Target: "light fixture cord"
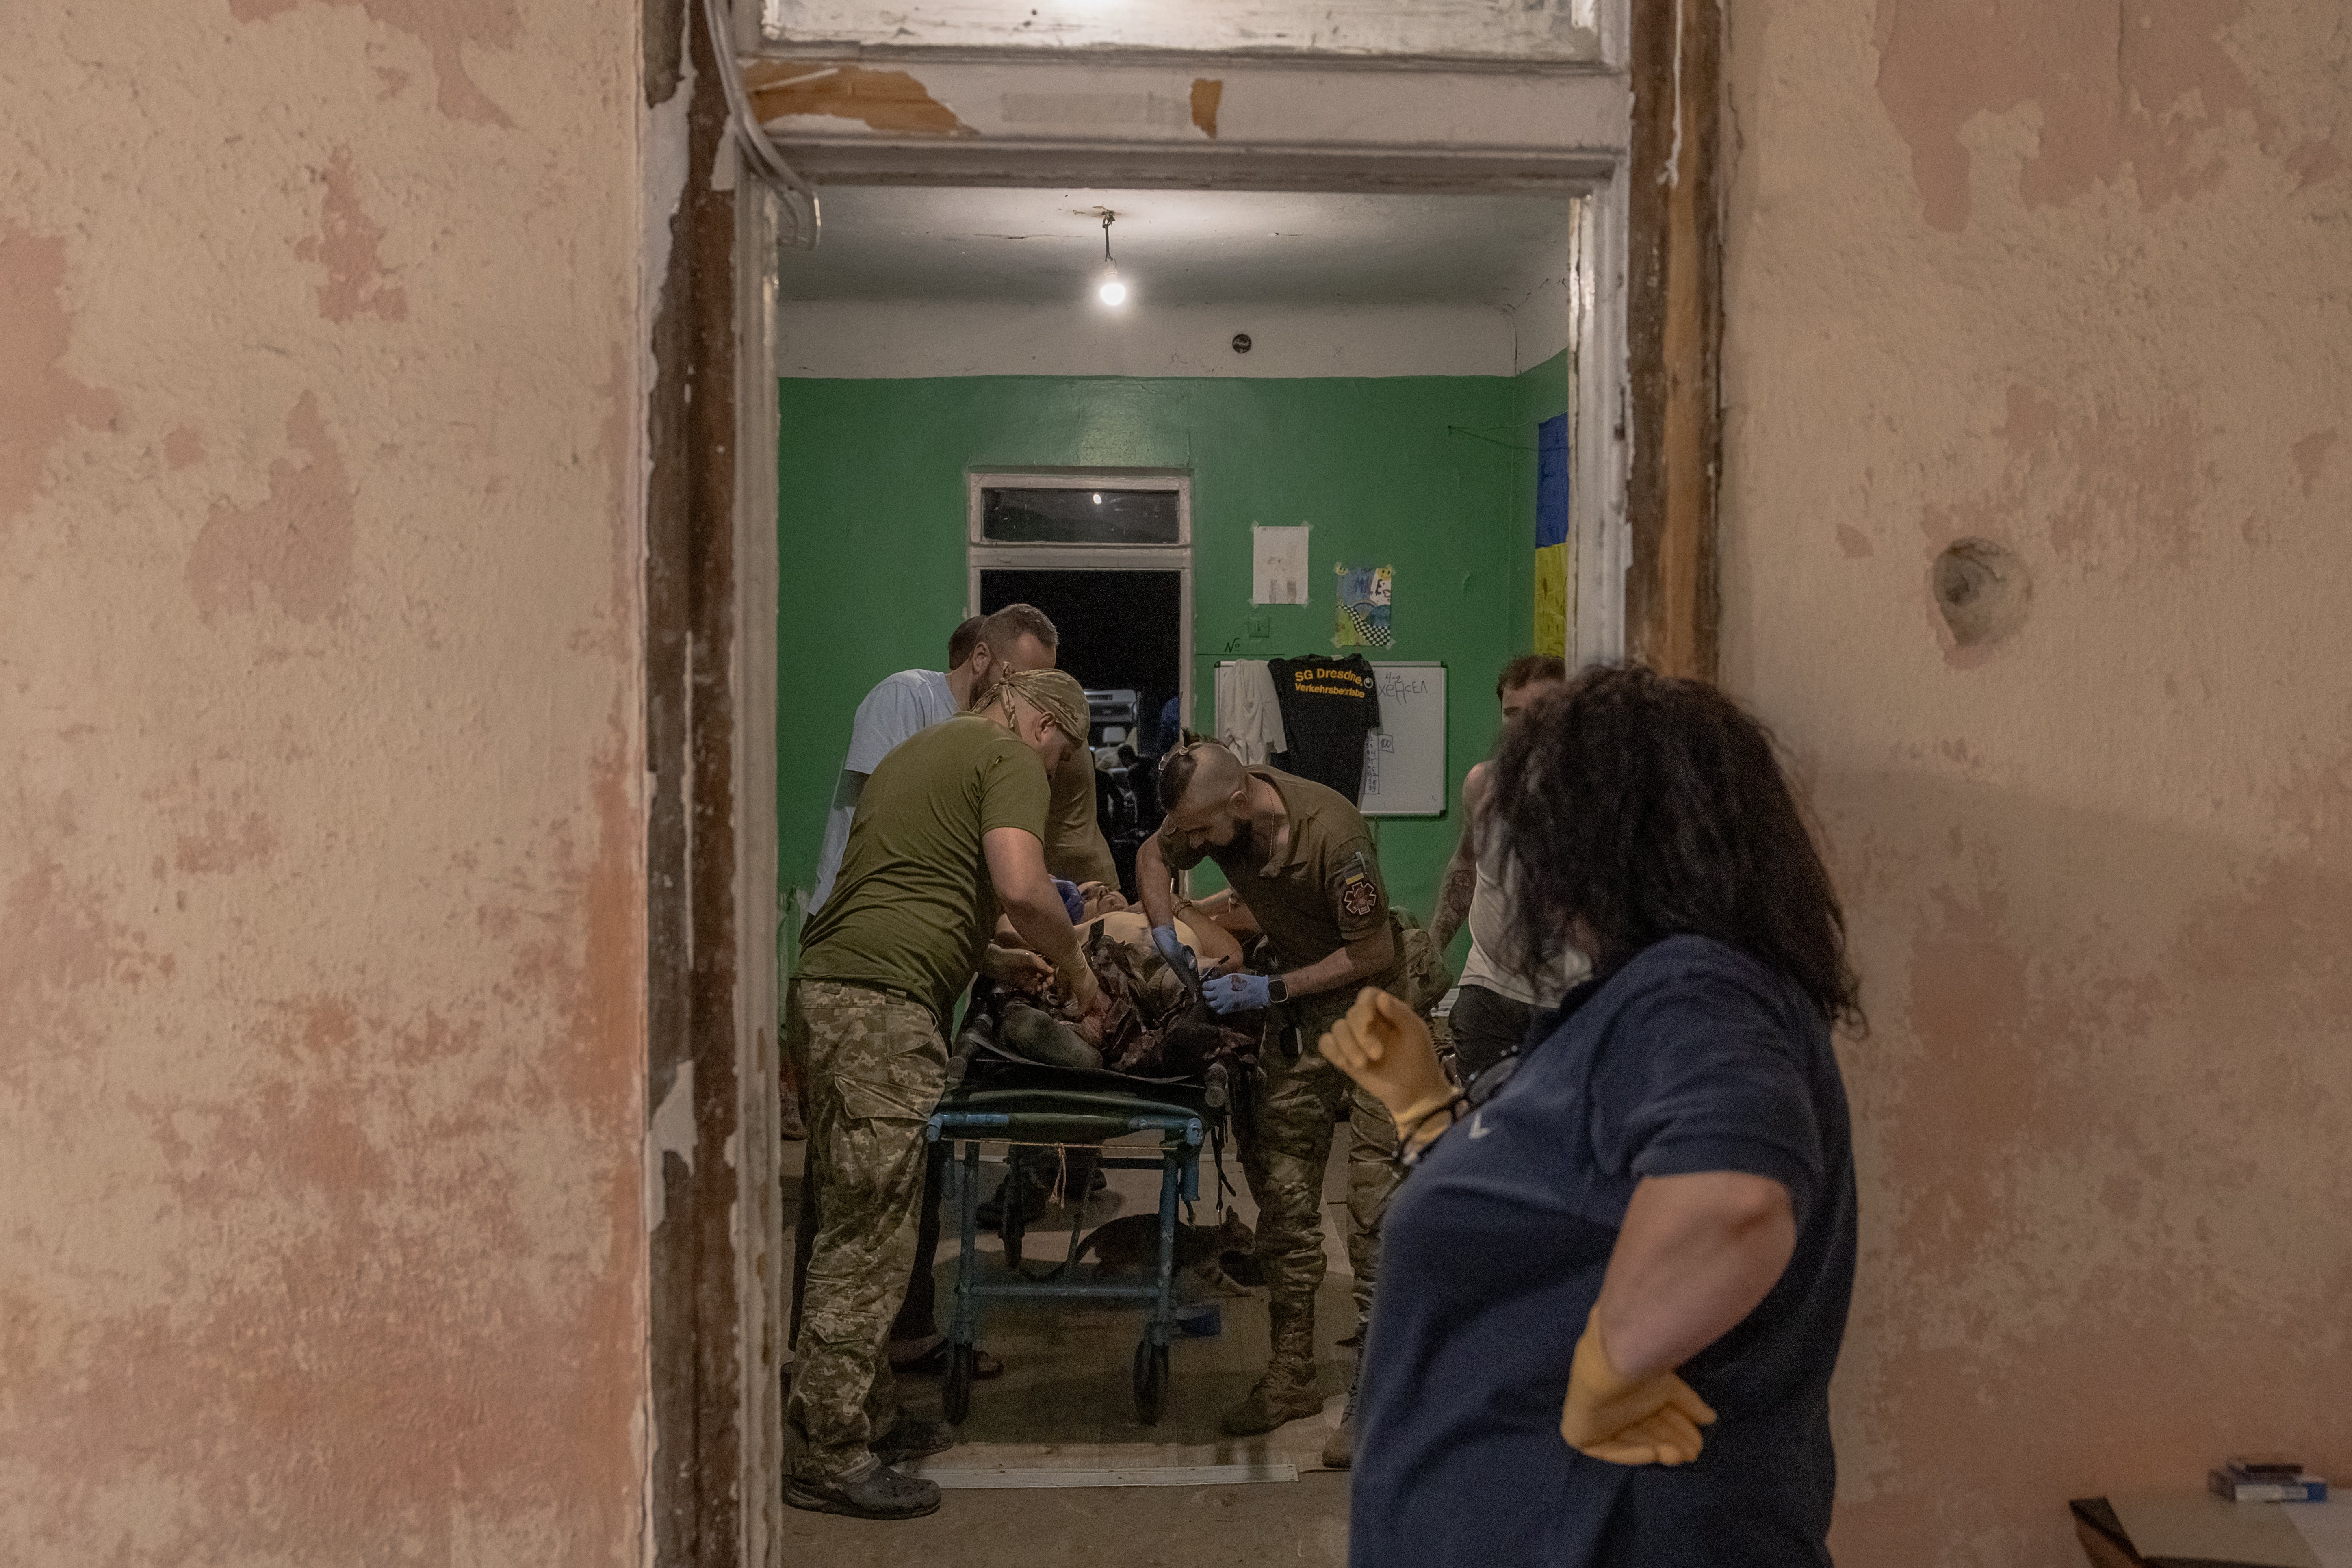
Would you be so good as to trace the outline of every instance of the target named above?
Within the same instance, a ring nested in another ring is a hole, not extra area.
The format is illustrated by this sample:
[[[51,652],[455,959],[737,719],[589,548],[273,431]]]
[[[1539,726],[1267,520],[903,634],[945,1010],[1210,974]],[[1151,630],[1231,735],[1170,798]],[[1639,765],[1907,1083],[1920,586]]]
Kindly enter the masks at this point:
[[[1111,253],[1110,228],[1116,216],[1114,212],[1107,210],[1103,213],[1102,222],[1105,242],[1105,253],[1107,264],[1115,266]]]

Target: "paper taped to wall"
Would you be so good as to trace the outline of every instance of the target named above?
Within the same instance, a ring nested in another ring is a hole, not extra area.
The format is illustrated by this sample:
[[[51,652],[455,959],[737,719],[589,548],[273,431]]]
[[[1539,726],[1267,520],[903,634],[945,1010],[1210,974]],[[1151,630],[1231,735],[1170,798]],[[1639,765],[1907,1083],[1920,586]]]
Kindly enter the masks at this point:
[[[1253,603],[1260,605],[1305,605],[1308,603],[1309,524],[1288,526],[1253,526]]]
[[[1362,646],[1387,647],[1395,645],[1391,622],[1394,574],[1391,566],[1352,568],[1342,564],[1334,566],[1339,580],[1333,643],[1337,648]]]

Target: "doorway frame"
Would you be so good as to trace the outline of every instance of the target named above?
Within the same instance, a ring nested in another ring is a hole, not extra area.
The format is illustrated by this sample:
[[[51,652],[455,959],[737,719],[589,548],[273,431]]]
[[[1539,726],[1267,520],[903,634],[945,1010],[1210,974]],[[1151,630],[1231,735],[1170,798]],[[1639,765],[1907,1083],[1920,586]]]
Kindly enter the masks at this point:
[[[1636,548],[1627,510],[1631,211],[1635,199],[1626,161],[1579,152],[1514,152],[1433,157],[1423,150],[1352,147],[1200,151],[1075,146],[1008,150],[947,141],[917,150],[896,144],[834,151],[816,177],[825,184],[1258,189],[1334,195],[1406,191],[1434,195],[1538,190],[1580,200],[1567,267],[1571,290],[1571,535],[1574,569],[1569,584],[1569,657],[1574,664],[1627,658],[1626,587]],[[754,420],[739,441],[743,488],[738,511],[738,626],[775,612],[745,592],[754,579],[781,586],[793,574],[780,534],[776,336],[779,237],[792,227],[779,197],[765,185],[739,185],[737,274],[758,304],[756,333],[739,317],[737,384]],[[782,1461],[782,1279],[744,1258],[739,1261],[740,1342],[760,1350],[743,1389],[744,1438],[740,1447],[740,1496],[760,1500],[744,1522],[742,1568],[783,1568],[771,1480]],[[773,921],[755,941],[751,920],[739,924],[740,1016],[756,1041],[772,1040],[783,994],[782,954],[796,911],[777,906],[778,830],[773,752],[738,748],[739,800],[757,805],[738,827],[742,864],[765,867]],[[776,1058],[774,1047],[745,1054],[740,1081],[744,1131],[769,1130],[741,1143],[740,1212],[760,1227],[747,1252],[782,1257],[782,1214],[774,1192],[782,1154],[773,1139]],[[738,704],[778,730],[773,652],[763,665],[738,657]],[[1195,726],[1194,587],[1189,542],[1181,563],[1185,727]],[[1146,564],[1131,553],[1166,546],[1000,546],[993,549],[1066,552],[1057,564]],[[977,567],[967,558],[967,614],[977,608]]]
[[[948,140],[915,146],[888,142],[834,147],[798,164],[819,186],[878,184],[974,187],[1255,189],[1309,194],[1549,192],[1580,200],[1566,267],[1571,292],[1570,660],[1573,664],[1620,659],[1640,651],[1627,623],[1628,587],[1643,549],[1629,512],[1631,363],[1634,188],[1630,151],[1521,150],[1433,154],[1425,149],[1349,145],[1203,149],[1069,144],[1039,148]],[[739,889],[765,876],[767,893],[742,907],[772,912],[772,921],[737,924],[740,1095],[740,1214],[755,1227],[737,1261],[739,1344],[757,1348],[742,1390],[740,1496],[759,1501],[744,1521],[741,1568],[782,1568],[772,1478],[782,1465],[782,1279],[755,1259],[782,1257],[783,1215],[774,1191],[782,1152],[773,1137],[784,947],[797,911],[781,906],[774,748],[736,748],[737,800],[753,805],[738,824]],[[779,241],[793,224],[772,188],[747,181],[738,186],[736,390],[744,418],[737,449],[736,626],[761,631],[736,643],[736,701],[745,732],[779,731],[772,616],[793,570],[781,541],[777,325]],[[1190,476],[1186,474],[1181,605],[1185,728],[1195,727]],[[1133,552],[1168,546],[992,546],[992,550],[1066,551],[1060,563],[1077,565],[1079,552],[1122,554],[1099,565],[1143,564]],[[967,615],[978,605],[978,568],[967,558]],[[1053,469],[1038,466],[997,471],[1044,477]],[[968,509],[976,500],[975,469],[967,471]]]
[[[781,1354],[771,1300],[780,1285],[774,1090],[781,922],[776,896],[774,617],[780,583],[774,311],[778,240],[792,229],[769,188],[737,179],[719,79],[688,0],[645,0],[646,109],[691,100],[684,125],[646,115],[649,168],[677,146],[683,199],[655,203],[667,264],[648,277],[642,320],[665,375],[648,393],[645,460],[654,472],[686,464],[712,478],[709,500],[648,494],[645,624],[648,721],[680,708],[683,745],[653,744],[646,766],[663,779],[708,749],[721,771],[700,802],[730,818],[719,843],[652,834],[646,871],[654,887],[695,885],[698,963],[656,929],[648,939],[647,1175],[678,1160],[661,1128],[675,1062],[719,1068],[693,1083],[693,1143],[711,1178],[671,1195],[671,1224],[650,1236],[646,1560],[657,1568],[778,1568]],[[1215,185],[1306,190],[1513,188],[1527,178],[1590,195],[1579,245],[1572,658],[1636,658],[1679,674],[1713,675],[1720,435],[1722,18],[1713,8],[1599,0],[1605,58],[1592,68],[1555,73],[1562,89],[1607,76],[1630,98],[1630,126],[1594,139],[1564,138],[1548,157],[1476,148],[1232,145],[1213,159],[1099,142],[1010,147],[1000,142],[877,142],[795,164],[822,184]],[[1300,58],[1276,68],[1372,74],[1461,73],[1461,62]],[[651,591],[700,552],[725,558],[698,608]],[[664,1018],[670,999],[706,993],[703,965],[728,970],[730,1009],[697,1005],[682,1029]],[[684,701],[665,661],[674,645],[708,647],[698,701]],[[739,6],[736,62],[779,58]],[[1160,59],[1220,75],[1255,68],[1246,58]],[[721,847],[734,850],[736,877],[693,875]],[[1107,55],[1055,62],[1076,76],[1119,61]],[[697,1245],[665,1242],[690,1220]]]
[[[1184,729],[1193,727],[1194,596],[1192,474],[1187,470],[1160,468],[1039,467],[1035,468],[974,468],[967,471],[967,615],[982,614],[981,576],[983,570],[1126,571],[1175,572],[1180,582],[1180,716]],[[1013,488],[1086,489],[1099,488],[1170,490],[1179,497],[1179,539],[1175,544],[1043,543],[991,542],[982,537],[982,493],[985,489]]]

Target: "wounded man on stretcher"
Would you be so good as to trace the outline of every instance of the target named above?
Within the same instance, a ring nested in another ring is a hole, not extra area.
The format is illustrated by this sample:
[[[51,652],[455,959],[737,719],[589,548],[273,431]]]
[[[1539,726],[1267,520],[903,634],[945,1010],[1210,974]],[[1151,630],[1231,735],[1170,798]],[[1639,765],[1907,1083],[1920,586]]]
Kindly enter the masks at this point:
[[[1147,919],[1103,883],[1065,890],[1085,953],[1109,1008],[1097,1028],[1055,1007],[1046,995],[1053,971],[1002,922],[956,1042],[949,1079],[959,1082],[975,1057],[996,1054],[1051,1066],[1108,1069],[1151,1080],[1182,1079],[1208,1084],[1213,1103],[1222,1103],[1226,1084],[1239,1084],[1261,1044],[1258,1016],[1215,1016],[1151,943]],[[1100,1189],[1104,1177],[1088,1151],[1015,1148],[1007,1182],[979,1211],[982,1227],[1002,1228],[1007,1197],[1017,1200],[1023,1223],[1039,1218],[1052,1204]],[[1195,953],[1201,977],[1241,967],[1244,941],[1258,934],[1246,909],[1228,892],[1183,907],[1177,922],[1182,942]]]
[[[1200,998],[1197,978],[1240,966],[1242,942],[1222,920],[1246,927],[1246,913],[1226,897],[1231,908],[1202,906],[1193,921],[1180,922],[1180,935],[1197,956],[1198,969],[1190,982],[1154,948],[1145,917],[1099,883],[1076,891],[1081,948],[1108,1005],[1103,1014],[1086,1018],[1046,999],[1051,966],[1024,948],[1007,925],[1001,925],[955,1046],[959,1065],[993,1045],[1003,1053],[1048,1066],[1108,1070],[1151,1079],[1201,1080],[1213,1066],[1234,1073],[1255,1059],[1259,1040],[1253,1018],[1217,1016]]]

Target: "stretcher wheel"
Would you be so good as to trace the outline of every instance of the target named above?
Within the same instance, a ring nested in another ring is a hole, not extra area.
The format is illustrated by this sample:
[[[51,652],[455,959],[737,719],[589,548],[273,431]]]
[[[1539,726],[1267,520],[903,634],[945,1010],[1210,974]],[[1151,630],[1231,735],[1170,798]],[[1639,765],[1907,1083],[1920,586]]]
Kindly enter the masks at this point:
[[[969,1415],[977,1353],[975,1347],[950,1342],[942,1390],[945,1419],[950,1424],[961,1425]]]
[[[1140,1423],[1147,1426],[1157,1425],[1163,1412],[1170,1371],[1170,1350],[1168,1346],[1153,1344],[1148,1337],[1139,1343],[1134,1360],[1133,1388],[1137,1415]]]

